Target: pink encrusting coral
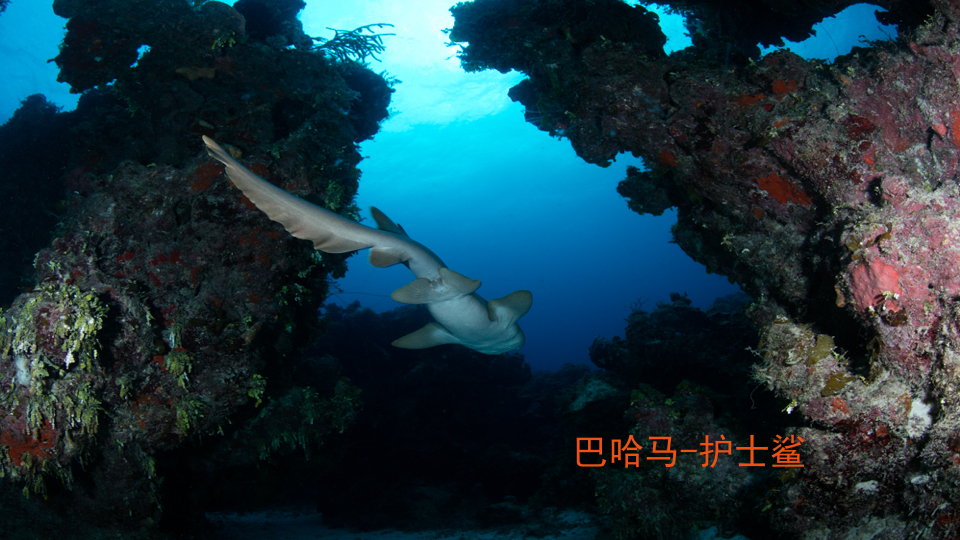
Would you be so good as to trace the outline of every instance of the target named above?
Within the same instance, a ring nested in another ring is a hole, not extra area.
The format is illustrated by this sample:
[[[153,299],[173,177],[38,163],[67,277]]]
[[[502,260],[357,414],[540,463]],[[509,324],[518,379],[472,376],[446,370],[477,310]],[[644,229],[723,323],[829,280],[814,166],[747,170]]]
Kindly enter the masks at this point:
[[[872,312],[876,309],[898,311],[900,307],[900,296],[903,291],[899,284],[900,276],[894,266],[885,263],[878,259],[871,263],[857,266],[850,271],[850,287],[859,310]]]

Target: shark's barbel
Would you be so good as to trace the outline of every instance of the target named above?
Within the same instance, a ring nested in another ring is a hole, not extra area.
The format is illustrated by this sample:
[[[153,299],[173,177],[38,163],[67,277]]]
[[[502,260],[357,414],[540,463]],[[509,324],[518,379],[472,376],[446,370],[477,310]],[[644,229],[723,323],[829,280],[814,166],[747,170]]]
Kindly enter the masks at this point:
[[[486,354],[499,354],[520,348],[524,343],[524,335],[517,322],[532,307],[531,291],[521,290],[488,302],[475,292],[481,283],[451,270],[429,249],[409,237],[404,230],[376,208],[370,208],[379,229],[365,226],[301,199],[267,182],[243,166],[213,140],[205,135],[203,140],[210,155],[224,164],[229,178],[269,218],[279,223],[295,237],[312,241],[315,249],[330,253],[340,253],[370,248],[369,261],[373,266],[384,267],[402,263],[412,271],[417,279],[392,293],[391,297],[398,302],[410,304],[425,304],[436,321],[394,341],[393,346],[418,350],[444,344],[459,344]]]

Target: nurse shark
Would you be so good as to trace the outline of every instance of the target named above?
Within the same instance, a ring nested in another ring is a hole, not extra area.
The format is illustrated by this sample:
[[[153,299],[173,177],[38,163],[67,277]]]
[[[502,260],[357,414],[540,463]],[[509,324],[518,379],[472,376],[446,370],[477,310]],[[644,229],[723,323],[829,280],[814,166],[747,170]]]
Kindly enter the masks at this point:
[[[425,246],[410,238],[404,230],[376,208],[370,208],[378,229],[360,224],[297,197],[267,182],[238,162],[212,139],[204,135],[203,140],[210,155],[225,165],[227,175],[252,203],[270,219],[279,223],[294,237],[312,241],[315,249],[329,253],[341,253],[370,248],[369,261],[375,268],[403,264],[412,271],[416,279],[392,293],[391,298],[404,304],[424,304],[435,320],[416,331],[392,342],[395,347],[410,349],[421,349],[446,344],[459,344],[485,354],[500,354],[520,348],[524,343],[524,335],[517,322],[532,306],[532,292],[520,290],[498,299],[487,301],[475,292],[482,283],[448,269],[440,258]]]

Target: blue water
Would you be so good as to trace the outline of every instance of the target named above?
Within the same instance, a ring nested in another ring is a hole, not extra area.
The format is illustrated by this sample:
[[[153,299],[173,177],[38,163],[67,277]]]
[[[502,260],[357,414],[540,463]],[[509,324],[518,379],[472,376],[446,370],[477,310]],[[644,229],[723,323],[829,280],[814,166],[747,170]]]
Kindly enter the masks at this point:
[[[553,369],[567,362],[588,363],[587,348],[595,337],[621,335],[632,304],[642,297],[648,308],[674,291],[687,293],[696,306],[707,308],[715,297],[740,290],[721,276],[711,275],[670,242],[669,228],[676,219],[670,212],[658,218],[633,214],[615,190],[628,164],[641,165],[640,160],[623,157],[607,170],[581,162],[566,141],[553,139],[523,121],[522,109],[508,100],[505,92],[523,77],[518,74],[463,74],[442,30],[451,26],[450,0],[321,2],[310,0],[301,17],[308,35],[330,37],[328,27],[348,29],[376,22],[394,23],[393,36],[385,37],[386,51],[372,68],[400,79],[390,117],[374,140],[362,144],[360,208],[375,205],[404,227],[412,237],[434,250],[451,269],[484,283],[478,292],[490,300],[524,288],[534,292],[534,308],[521,320],[528,342],[521,351],[535,369]],[[67,110],[74,108],[77,98],[56,82],[56,65],[45,62],[56,55],[65,20],[53,15],[50,1],[14,0],[0,18],[0,61],[6,81],[0,87],[0,121],[9,117],[25,96],[39,92]],[[875,40],[896,36],[895,28],[879,29],[871,6],[853,6],[822,26],[816,39],[788,46],[802,56],[829,59],[859,44],[860,36]],[[413,278],[405,268],[375,269],[366,264],[365,253],[350,259],[350,270],[332,301],[347,303],[356,300],[379,311],[397,307],[387,295]],[[662,16],[662,25],[670,38],[668,49],[687,46],[679,17]]]
[[[670,291],[685,291],[700,305],[708,306],[716,296],[739,290],[720,276],[709,276],[674,244],[670,244],[669,227],[676,219],[670,214],[658,218],[633,214],[614,188],[625,176],[625,160],[606,169],[584,163],[571,150],[568,142],[551,139],[523,121],[521,106],[512,106],[503,112],[467,123],[444,126],[426,125],[409,132],[379,134],[373,143],[364,144],[364,153],[374,157],[360,164],[364,173],[359,200],[362,207],[374,204],[402,225],[413,238],[433,249],[451,269],[484,282],[478,292],[489,299],[503,296],[519,288],[533,291],[535,305],[521,321],[528,343],[521,351],[535,368],[553,368],[565,362],[588,362],[587,348],[595,337],[622,334],[631,303],[639,298],[666,301]],[[375,269],[357,256],[350,261],[350,273],[339,284],[345,290],[387,294],[413,279],[405,268]],[[357,300],[380,311],[398,306],[391,299],[340,294],[337,301]]]

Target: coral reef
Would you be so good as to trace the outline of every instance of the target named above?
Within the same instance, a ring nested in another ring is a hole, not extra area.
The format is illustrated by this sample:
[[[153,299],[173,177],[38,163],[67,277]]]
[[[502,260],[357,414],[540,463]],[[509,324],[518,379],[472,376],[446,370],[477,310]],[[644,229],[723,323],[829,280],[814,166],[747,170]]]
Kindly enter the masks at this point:
[[[439,347],[417,351],[393,348],[390,337],[415,330],[432,319],[424,307],[407,306],[379,314],[354,304],[345,308],[327,304],[328,333],[307,351],[315,358],[328,353],[341,360],[342,374],[363,389],[364,412],[346,438],[356,442],[333,474],[326,478],[316,497],[326,523],[342,523],[368,530],[391,528],[414,530],[444,528],[504,527],[533,533],[544,523],[538,518],[547,506],[554,506],[561,488],[540,491],[540,478],[556,461],[566,464],[565,471],[572,469],[571,454],[564,453],[556,400],[587,371],[586,366],[569,366],[559,373],[533,373],[518,353],[490,357],[462,347]],[[385,452],[383,446],[370,441],[389,441],[390,450]],[[306,374],[315,368],[312,362],[301,366]]]
[[[730,389],[733,380],[743,380],[742,375],[728,365],[731,357],[742,358],[744,347],[756,343],[744,343],[745,336],[755,335],[757,330],[742,317],[740,309],[747,299],[746,295],[738,295],[730,299],[726,307],[705,312],[692,306],[689,298],[678,293],[671,293],[671,303],[658,305],[651,313],[637,308],[628,316],[625,340],[615,337],[611,340],[598,337],[590,347],[590,359],[596,366],[615,372],[626,384],[633,385],[643,382],[665,392],[670,391],[683,380]],[[741,365],[739,372],[747,369]]]
[[[31,95],[23,101],[13,117],[0,127],[0,170],[4,171],[4,182],[0,183],[0,195],[6,203],[6,211],[0,215],[0,229],[8,233],[0,236],[0,250],[5,256],[0,259],[0,304],[8,304],[21,291],[21,285],[32,286],[33,256],[53,238],[53,228],[65,212],[63,168],[68,164],[67,133],[72,125],[73,115],[58,114],[59,110],[41,95]],[[35,144],[42,139],[46,145]]]
[[[598,506],[607,518],[607,526],[617,537],[666,538],[684,537],[712,525],[723,531],[743,530],[744,506],[754,507],[759,501],[756,487],[773,474],[768,470],[740,466],[749,459],[745,452],[733,450],[762,439],[730,418],[721,418],[713,413],[718,404],[709,389],[682,383],[669,397],[643,385],[631,393],[625,417],[636,420],[636,426],[606,441],[623,440],[625,454],[637,448],[637,464],[629,468],[613,460],[592,471]],[[762,532],[755,529],[748,532],[763,538]],[[630,439],[638,445],[630,449]]]
[[[301,0],[238,0],[232,7],[242,15],[245,21],[245,35],[254,40],[262,41],[285,47],[291,45],[301,49],[308,49],[312,44],[312,40],[303,33],[302,25],[298,18],[298,14],[307,5]]]
[[[619,538],[680,538],[712,525],[723,531],[739,531],[760,539],[771,532],[751,516],[754,509],[764,504],[765,491],[778,483],[770,452],[757,452],[754,456],[764,467],[744,467],[739,464],[750,461],[744,447],[773,448],[772,441],[789,426],[789,417],[781,412],[772,394],[758,391],[751,367],[757,358],[747,350],[755,343],[756,329],[743,314],[746,295],[719,298],[706,313],[694,307],[685,295],[671,293],[672,303],[658,304],[651,313],[637,308],[627,320],[626,339],[596,339],[590,349],[591,361],[606,370],[586,376],[566,404],[567,414],[565,425],[567,436],[578,440],[578,462],[589,471],[599,510],[606,516],[608,530]],[[620,443],[623,454],[615,460],[612,445]],[[636,456],[631,463],[626,455]]]
[[[898,42],[872,44],[825,66],[784,52],[757,58],[756,44],[806,36],[815,21],[851,3],[814,0],[775,10],[763,1],[679,0],[667,2],[688,15],[695,46],[667,57],[654,14],[613,0],[476,0],[453,8],[464,69],[520,70],[530,76],[509,93],[526,107],[526,118],[548,134],[567,138],[585,161],[605,166],[621,151],[643,157],[649,170],[631,169],[619,190],[634,211],[658,214],[676,206],[675,241],[692,257],[737,282],[754,298],[745,321],[735,309],[695,310],[684,296],[629,317],[626,340],[597,340],[590,354],[607,372],[587,375],[572,368],[553,376],[533,376],[517,354],[488,359],[464,350],[394,351],[378,337],[412,332],[426,321],[416,308],[378,316],[366,310],[328,308],[330,335],[312,350],[300,352],[321,330],[315,312],[328,292],[326,279],[344,272],[344,257],[317,254],[268,221],[226,183],[219,167],[199,152],[199,134],[215,137],[254,172],[336,212],[355,217],[360,141],[373,135],[389,104],[390,83],[348,52],[377,53],[381,44],[366,26],[317,47],[296,19],[302,0],[241,0],[235,9],[214,0],[55,0],[55,12],[70,20],[57,62],[61,79],[82,95],[77,112],[63,115],[37,96],[31,98],[1,130],[7,195],[25,202],[2,219],[32,229],[0,277],[9,306],[1,321],[0,461],[4,484],[44,498],[64,525],[80,521],[142,530],[194,528],[210,504],[237,507],[273,500],[291,484],[318,491],[319,503],[350,519],[349,507],[396,521],[416,509],[422,519],[405,527],[435,526],[450,511],[470,523],[513,527],[526,521],[523,501],[596,502],[619,537],[682,535],[698,524],[789,538],[841,537],[865,528],[888,537],[951,537],[960,533],[960,352],[960,257],[958,165],[960,161],[960,10],[952,1],[880,2],[901,29]],[[672,466],[646,460],[635,469],[573,468],[581,437],[638,441],[652,457],[663,457],[666,436],[679,454]],[[742,451],[755,446],[780,453],[784,470],[739,467]],[[395,444],[389,460],[377,444],[345,452],[347,437]],[[709,467],[681,452],[711,444],[717,461]],[[36,279],[19,297],[15,291],[31,258]],[[291,481],[332,472],[322,489]],[[385,487],[390,468],[410,474]],[[723,440],[731,442],[731,455],[718,455]]]
[[[960,147],[956,81],[960,11],[951,1],[892,3],[885,19],[900,24],[899,40],[860,48],[828,65],[781,51],[749,62],[756,52],[747,44],[792,35],[845,3],[800,3],[789,16],[793,29],[775,17],[748,25],[761,3],[747,3],[740,19],[713,23],[707,15],[719,2],[666,2],[696,16],[691,25],[708,24],[692,48],[665,57],[652,38],[642,42],[624,30],[650,17],[639,8],[578,10],[579,2],[479,0],[452,8],[457,20],[450,37],[461,44],[464,69],[519,69],[530,77],[512,90],[511,97],[525,105],[527,119],[552,135],[569,138],[576,152],[588,162],[606,166],[621,151],[643,157],[650,170],[633,170],[620,189],[635,211],[658,213],[676,206],[675,242],[711,271],[729,276],[756,300],[748,315],[761,331],[756,377],[775,392],[798,424],[788,434],[803,438],[804,468],[770,489],[763,518],[776,533],[805,538],[864,526],[894,537],[922,534],[943,538],[958,534],[958,479],[957,310],[960,252],[955,224],[960,215],[956,178]]]
[[[204,499],[230,487],[197,489],[227,469],[278,461],[296,453],[308,461],[336,461],[336,442],[360,411],[359,389],[330,369],[302,379],[291,378],[299,350],[320,332],[316,311],[327,292],[327,279],[345,272],[345,256],[320,256],[269,221],[227,183],[220,166],[201,152],[200,134],[218,137],[256,173],[303,197],[352,217],[359,173],[357,143],[375,133],[392,93],[387,81],[359,65],[341,66],[309,46],[291,50],[273,33],[247,35],[244,16],[221,2],[56,0],[54,10],[69,21],[58,61],[61,79],[82,95],[76,112],[60,114],[40,97],[30,97],[0,135],[21,138],[0,156],[8,175],[11,197],[37,200],[3,217],[14,221],[19,213],[53,208],[55,218],[24,219],[21,226],[37,228],[15,254],[2,282],[12,299],[28,252],[46,244],[32,259],[35,282],[3,312],[0,342],[1,405],[8,414],[0,423],[0,474],[30,495],[39,494],[69,520],[141,530],[188,527],[202,520]],[[297,36],[296,14],[303,2],[259,2],[281,8],[284,37]]]

